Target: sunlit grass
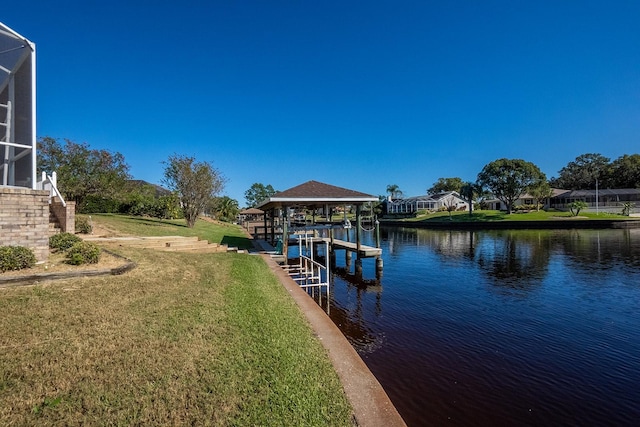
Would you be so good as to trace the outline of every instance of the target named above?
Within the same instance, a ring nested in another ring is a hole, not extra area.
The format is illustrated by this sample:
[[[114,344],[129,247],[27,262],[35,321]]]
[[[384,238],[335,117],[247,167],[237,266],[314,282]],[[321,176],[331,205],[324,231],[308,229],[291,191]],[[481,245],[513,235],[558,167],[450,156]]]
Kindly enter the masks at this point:
[[[603,212],[598,214],[589,212],[581,212],[578,217],[573,216],[570,212],[552,211],[546,211],[516,212],[509,214],[503,211],[491,210],[476,211],[470,216],[468,211],[464,212],[451,212],[451,218],[448,212],[438,212],[419,216],[403,220],[407,222],[485,222],[508,221],[537,221],[560,220],[591,219],[630,219],[622,215]]]
[[[118,247],[110,248],[137,262],[138,267],[125,275],[64,280],[36,286],[0,289],[0,413],[0,425],[351,425],[351,409],[325,352],[296,306],[260,257],[243,254],[190,254]],[[137,236],[135,221],[124,219],[121,224]],[[118,219],[106,218],[114,229],[119,226]],[[162,228],[167,225],[151,222],[149,226]]]
[[[104,226],[109,229],[118,230],[119,234],[143,236],[160,236],[173,235],[189,237],[196,236],[211,243],[223,243],[243,249],[251,248],[251,243],[244,233],[240,226],[233,224],[218,222],[214,224],[201,219],[197,220],[193,228],[187,228],[185,220],[164,220],[153,218],[111,214],[92,214],[91,220]]]

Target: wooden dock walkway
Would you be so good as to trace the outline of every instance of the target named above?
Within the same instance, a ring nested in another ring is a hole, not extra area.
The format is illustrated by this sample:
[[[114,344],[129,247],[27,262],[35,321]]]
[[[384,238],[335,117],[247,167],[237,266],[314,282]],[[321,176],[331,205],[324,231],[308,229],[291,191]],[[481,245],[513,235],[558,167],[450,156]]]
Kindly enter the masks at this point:
[[[337,239],[333,239],[333,245],[332,250],[339,250],[341,249],[357,253],[360,258],[376,257],[382,255],[382,250],[383,249],[360,244],[360,251],[357,250],[357,243]],[[323,243],[327,242],[331,245],[332,239],[325,237],[310,237],[308,240],[314,243]],[[289,239],[289,245],[298,245],[298,239]],[[296,234],[292,235],[296,237]]]
[[[357,244],[354,242],[349,242],[341,240],[335,239],[333,241],[333,250],[344,249],[352,252],[356,252],[360,258],[376,257],[382,255],[382,249],[360,244],[360,251],[358,251]],[[330,243],[330,239],[324,239]]]

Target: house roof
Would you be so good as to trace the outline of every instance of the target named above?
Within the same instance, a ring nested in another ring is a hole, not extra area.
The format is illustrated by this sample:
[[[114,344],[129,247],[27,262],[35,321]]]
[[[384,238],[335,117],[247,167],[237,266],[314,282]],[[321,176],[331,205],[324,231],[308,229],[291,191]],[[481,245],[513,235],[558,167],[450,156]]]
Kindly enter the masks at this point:
[[[321,207],[325,205],[335,206],[338,205],[355,205],[378,201],[377,197],[365,193],[311,180],[286,190],[277,193],[260,203],[257,207],[265,210],[285,206],[294,206]]]
[[[418,201],[432,201],[436,202],[447,196],[452,195],[462,200],[463,200],[457,192],[453,191],[446,192],[434,194],[430,194],[399,199],[392,200],[392,203],[399,203],[397,204],[406,203],[412,203]]]
[[[245,215],[260,215],[264,214],[264,211],[261,210],[256,208],[249,208],[239,212],[240,214]]]
[[[551,188],[551,198],[560,196],[570,192],[570,190],[554,188]],[[535,198],[535,197],[526,192],[520,196],[519,199],[531,199]],[[497,199],[493,199],[491,200],[498,201],[498,199]]]
[[[640,189],[598,189],[598,196],[611,196],[634,195],[640,195]],[[596,190],[574,190],[568,191],[553,197],[575,198],[586,197],[595,197]]]
[[[137,188],[145,186],[149,186],[153,188],[155,193],[155,197],[159,197],[164,196],[171,194],[171,191],[159,185],[155,184],[142,180],[131,179],[133,180],[128,180],[126,185],[130,188]]]

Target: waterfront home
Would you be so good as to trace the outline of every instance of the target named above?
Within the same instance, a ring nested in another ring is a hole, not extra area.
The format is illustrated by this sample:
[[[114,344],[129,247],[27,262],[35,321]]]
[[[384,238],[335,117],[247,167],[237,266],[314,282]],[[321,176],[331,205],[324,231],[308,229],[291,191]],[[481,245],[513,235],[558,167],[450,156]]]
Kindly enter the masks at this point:
[[[597,210],[601,210],[613,213],[620,213],[626,203],[630,203],[631,207],[630,212],[638,212],[640,209],[640,189],[637,188],[633,189],[609,189],[587,190],[577,190],[565,191],[551,198],[549,207],[557,209],[564,210],[569,210],[569,205],[575,201],[584,201],[587,205],[587,210],[593,211]]]
[[[534,210],[538,207],[536,206],[537,200],[532,195],[525,193],[514,201],[513,207],[517,208],[521,206],[527,208]],[[507,206],[500,199],[492,198],[485,201],[484,203],[487,209],[494,210],[498,210],[507,211]],[[544,200],[540,207],[542,209],[551,207],[551,201],[556,197],[567,192],[569,190],[553,188],[551,197]]]
[[[568,212],[570,204],[576,201],[584,201],[587,205],[586,211],[595,211],[600,210],[615,213],[621,213],[625,203],[631,203],[631,207],[630,212],[640,212],[640,189],[620,189],[578,190],[552,189],[552,196],[545,200],[541,208],[546,209],[551,208]],[[529,207],[536,210],[536,199],[532,196],[525,193],[514,202],[514,208],[521,206]],[[497,199],[490,199],[485,202],[487,209],[500,210],[506,211],[507,207],[503,202]]]
[[[456,211],[461,210],[468,210],[468,203],[462,199],[458,192],[452,191],[437,194],[425,195],[399,199],[391,199],[387,200],[387,214],[414,214],[420,211],[425,211],[432,212],[451,209]]]

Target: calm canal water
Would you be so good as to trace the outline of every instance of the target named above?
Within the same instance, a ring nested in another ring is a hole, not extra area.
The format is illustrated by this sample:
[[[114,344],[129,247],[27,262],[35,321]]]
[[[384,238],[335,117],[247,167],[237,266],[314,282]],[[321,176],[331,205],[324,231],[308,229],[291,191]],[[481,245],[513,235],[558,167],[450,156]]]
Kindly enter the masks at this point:
[[[392,228],[382,229],[384,273],[379,285],[357,286],[334,274],[330,315],[380,381],[408,425],[505,426],[562,426],[640,425],[640,230],[540,230],[450,231]],[[363,265],[365,278],[375,278],[374,261],[368,258]],[[345,266],[344,251],[338,251],[337,266]],[[372,234],[365,234],[365,240],[371,245]]]

